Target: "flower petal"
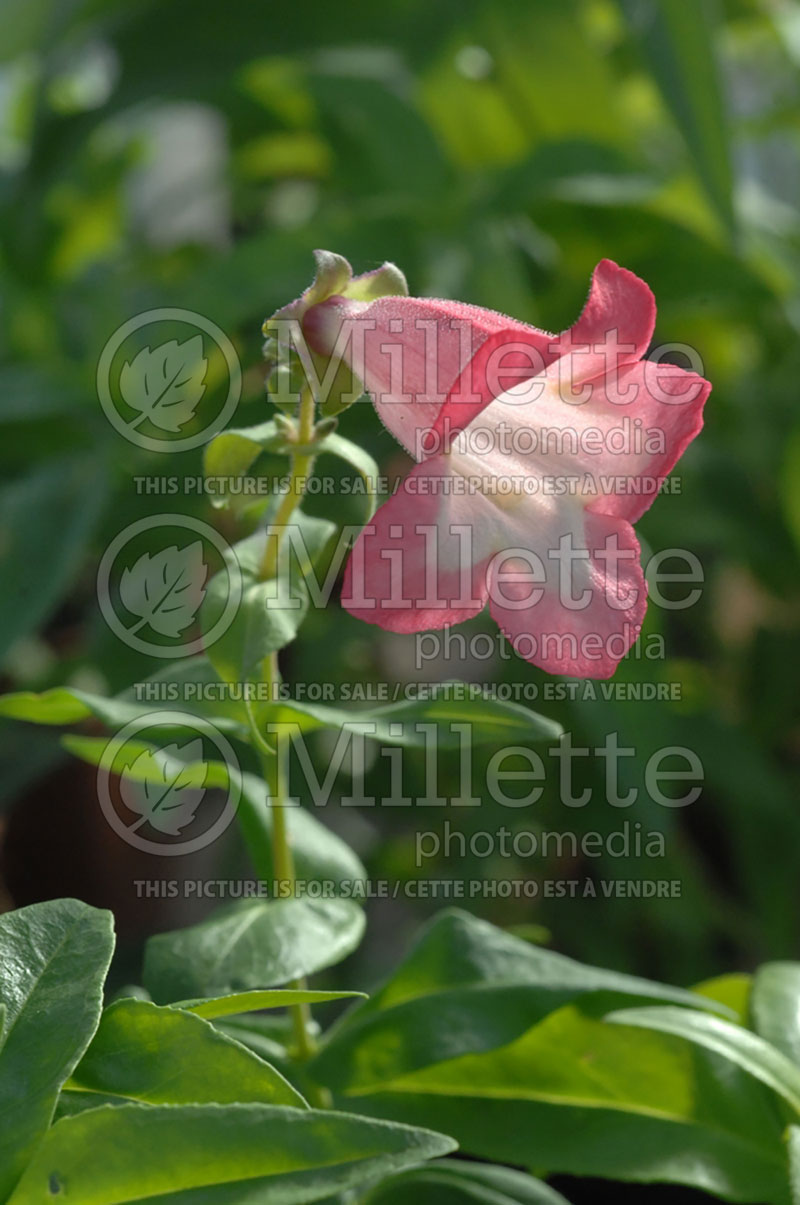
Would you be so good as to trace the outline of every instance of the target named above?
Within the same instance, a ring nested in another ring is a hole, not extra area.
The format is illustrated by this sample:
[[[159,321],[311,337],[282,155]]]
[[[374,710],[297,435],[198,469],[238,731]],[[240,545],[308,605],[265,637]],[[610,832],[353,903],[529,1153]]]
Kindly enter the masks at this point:
[[[335,296],[307,311],[302,328],[311,349],[319,354],[344,359],[372,397],[376,410],[390,433],[417,459],[422,459],[419,435],[431,428],[456,379],[491,332],[502,328],[529,334],[533,329],[490,310],[451,301],[388,296],[368,304]],[[539,332],[541,338],[548,342],[552,338]]]
[[[447,446],[450,439],[469,424],[493,401],[516,386],[522,390],[525,383],[546,371],[555,361],[562,361],[560,379],[574,388],[598,376],[617,373],[626,365],[640,359],[648,347],[655,324],[655,300],[647,284],[631,272],[606,259],[598,264],[594,271],[588,300],[577,322],[559,336],[550,336],[531,327],[510,326],[498,330],[481,345],[454,385],[436,419],[433,436],[426,442],[430,451]]]
[[[566,361],[560,359],[519,393],[503,393],[449,443],[469,474],[479,472],[519,483],[533,477],[553,492],[566,490],[582,499],[593,510],[636,520],[648,508],[676,461],[702,427],[702,409],[712,386],[701,377],[672,364],[642,361],[626,365],[617,373],[574,386],[561,372]]]
[[[417,465],[359,535],[345,571],[341,600],[343,606],[356,617],[394,632],[409,633],[459,623],[481,612],[487,600],[486,569],[494,548],[496,530],[491,507],[481,495],[461,491],[465,480],[453,472],[449,457],[441,457]]]
[[[615,332],[626,349],[623,358],[628,361],[640,359],[648,349],[654,331],[656,315],[655,299],[648,285],[632,272],[607,259],[602,259],[593,272],[589,296],[582,312],[576,323],[559,338],[566,351],[570,346],[583,345],[594,348],[605,346],[609,332]],[[584,378],[595,375],[594,371],[590,370],[584,374]]]
[[[502,555],[494,557],[489,568],[489,606],[491,614],[518,654],[549,673],[592,678],[610,678],[620,660],[638,637],[646,608],[646,586],[640,563],[640,548],[632,527],[623,519],[592,513],[573,503],[535,534],[515,522],[516,545],[509,543]]]

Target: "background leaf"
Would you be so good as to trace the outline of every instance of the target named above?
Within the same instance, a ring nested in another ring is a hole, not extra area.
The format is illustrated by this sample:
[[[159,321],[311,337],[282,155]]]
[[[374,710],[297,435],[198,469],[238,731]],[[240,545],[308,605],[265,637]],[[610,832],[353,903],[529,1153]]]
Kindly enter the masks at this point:
[[[732,194],[733,180],[726,111],[716,60],[713,9],[708,0],[700,0],[688,7],[677,0],[621,0],[623,9],[636,32],[640,47],[668,106],[684,136],[699,177],[726,230],[731,234],[735,225]]]

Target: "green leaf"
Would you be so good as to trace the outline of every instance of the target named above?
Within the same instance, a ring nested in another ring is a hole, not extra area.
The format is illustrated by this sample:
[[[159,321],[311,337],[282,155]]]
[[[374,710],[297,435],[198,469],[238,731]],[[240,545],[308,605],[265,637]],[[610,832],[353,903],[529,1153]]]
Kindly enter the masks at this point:
[[[692,990],[709,999],[717,1002],[729,1010],[731,1016],[738,1024],[747,1025],[749,1014],[753,977],[743,973],[733,973],[706,980],[694,986]]]
[[[320,728],[353,728],[383,742],[409,746],[425,746],[431,733],[420,725],[436,725],[436,741],[440,747],[458,747],[463,735],[454,725],[467,725],[472,743],[488,743],[515,740],[556,740],[564,733],[561,725],[518,704],[488,698],[465,683],[443,683],[436,686],[420,698],[372,708],[347,709],[296,701],[280,702],[260,713],[268,724],[295,724],[301,732],[310,732]]]
[[[132,720],[160,711],[194,712],[208,719],[223,732],[241,735],[247,731],[246,715],[243,705],[234,703],[225,697],[226,689],[206,657],[195,657],[166,667],[142,684],[139,691],[130,690],[111,698],[74,688],[56,688],[41,693],[25,692],[10,693],[0,696],[0,716],[41,724],[58,726],[78,723],[90,717],[98,719],[109,728],[120,728]]]
[[[243,572],[245,583],[237,614],[230,626],[208,651],[209,659],[223,681],[236,684],[251,681],[260,662],[271,653],[280,650],[294,639],[308,609],[308,596],[303,582],[296,579],[290,583],[284,579],[257,581],[257,566],[254,571]],[[228,575],[224,571],[211,579],[200,615],[203,631],[209,631],[217,624],[226,604]],[[263,550],[265,543],[263,533],[252,542]]]
[[[153,792],[167,784],[168,790],[180,793],[208,788],[231,790],[231,775],[229,767],[224,762],[204,759],[202,743],[195,739],[182,746],[175,744],[163,749],[147,742],[132,739],[124,742],[107,768],[111,772],[149,786]],[[91,765],[98,766],[104,763],[104,755],[108,745],[107,739],[70,734],[62,738],[61,744],[75,756]],[[126,806],[142,811],[142,805],[126,798]]]
[[[228,478],[244,476],[264,451],[286,453],[293,450],[273,419],[254,427],[226,430],[212,440],[207,447],[204,456],[204,471],[206,476]],[[357,471],[365,483],[366,512],[364,521],[368,523],[376,510],[375,483],[381,472],[373,457],[361,446],[335,433],[331,433],[321,440],[316,449],[317,454],[328,453],[344,461]],[[224,506],[224,499],[219,499],[216,504]]]
[[[376,461],[363,447],[337,434],[333,433],[326,437],[318,450],[322,453],[330,453],[355,468],[365,483],[365,492],[364,496],[366,500],[364,522],[368,523],[372,518],[377,507],[376,484],[380,471]]]
[[[627,1009],[609,1014],[607,1021],[622,1025],[639,1026],[680,1037],[723,1056],[769,1087],[786,1101],[794,1111],[800,1115],[800,1070],[780,1051],[759,1036],[719,1018],[688,1010],[665,1007]]]
[[[323,882],[337,888],[337,894],[351,892],[368,879],[366,869],[350,846],[323,824],[310,812],[300,807],[285,807],[285,819],[289,842],[293,852],[297,878],[302,881]],[[274,812],[268,801],[266,783],[256,775],[244,774],[242,778],[242,796],[239,807],[239,821],[259,878],[266,884],[272,883],[274,876],[273,841]]]
[[[246,900],[222,908],[201,924],[149,938],[145,951],[143,982],[158,1003],[205,996],[217,996],[277,985],[308,975],[341,961],[358,946],[364,929],[364,913],[354,902],[342,899]]]
[[[256,1102],[304,1108],[306,1103],[277,1070],[199,1016],[137,999],[122,999],[111,1004],[104,1012],[92,1042],[74,1072],[68,1087],[151,1104],[167,1104]]]
[[[727,232],[734,231],[733,180],[727,117],[717,64],[715,41],[717,30],[708,0],[698,0],[688,6],[680,0],[621,0],[621,5],[637,36],[642,52],[667,105],[684,137],[699,177]]]
[[[406,1205],[412,1198],[416,1205],[461,1205],[465,1202],[478,1202],[482,1205],[570,1205],[563,1196],[541,1181],[509,1168],[465,1161],[437,1160],[387,1179],[368,1194],[365,1205]]]
[[[73,579],[106,500],[108,484],[97,458],[93,457],[91,463],[76,459],[46,463],[24,478],[9,483],[0,490],[0,577],[4,584],[0,608],[0,661],[14,642],[39,626],[49,615]],[[58,539],[53,541],[53,515],[58,515]],[[88,479],[92,482],[92,489],[86,489]]]
[[[342,999],[357,997],[364,998],[365,993],[350,991],[329,991],[290,989],[274,989],[270,990],[241,992],[214,998],[200,998],[175,1002],[168,1007],[175,1009],[181,1009],[210,1020],[227,1016],[238,1015],[256,1010],[288,1007],[297,1004],[317,1004]]]
[[[74,900],[64,899],[37,904],[0,916],[0,963],[3,969],[0,992],[5,1011],[0,1067],[0,1199],[5,1200],[51,1121],[60,1088],[75,1067],[91,1039],[100,1018],[103,986],[114,945],[112,915]]]
[[[731,1063],[671,1035],[613,1025],[588,1014],[583,1003],[575,1003],[553,1013],[514,1042],[490,1052],[469,1055],[429,1067],[394,1082],[388,1092],[348,1098],[348,1104],[372,1114],[436,1123],[455,1136],[466,1154],[535,1168],[539,1174],[564,1173],[626,1180],[688,1184],[731,1201],[787,1205],[787,1159],[782,1138],[785,1123],[770,1092]]]
[[[753,1027],[757,1033],[794,1063],[800,1065],[800,962],[769,962],[759,967],[753,979],[750,1005]]]
[[[556,953],[536,947],[466,913],[454,910],[440,913],[422,933],[411,953],[389,980],[365,1003],[354,1007],[331,1031],[311,1066],[313,1073],[334,1090],[350,1093],[376,1092],[417,1070],[472,1052],[487,1051],[515,1040],[531,1026],[572,999],[590,993],[601,993],[607,1009],[609,997],[665,1001],[702,1007],[702,998],[675,988],[584,965]]]
[[[788,1126],[786,1137],[789,1155],[789,1168],[792,1205],[800,1205],[800,1127],[794,1126]]]
[[[443,1135],[330,1111],[299,1110],[259,1104],[219,1105],[147,1106],[132,1104],[91,1110],[57,1121],[41,1144],[7,1205],[40,1205],[62,1192],[83,1205],[116,1205],[121,1201],[165,1205],[244,1205],[268,1199],[272,1205],[298,1205],[332,1195],[364,1181],[454,1149],[454,1142]]]
[[[276,537],[263,529],[237,544],[232,551],[241,571],[243,591],[237,615],[228,629],[208,650],[209,659],[223,682],[238,683],[249,681],[259,663],[271,653],[277,651],[293,640],[307,612],[309,601],[305,578],[321,555],[335,531],[335,524],[325,519],[314,518],[296,509],[290,522],[296,538],[282,540],[278,578],[261,581],[261,571],[268,540]],[[223,570],[210,581],[200,614],[203,631],[210,631],[223,613],[228,597],[229,574]]]
[[[230,478],[244,475],[252,466],[264,450],[284,450],[286,441],[273,419],[256,426],[242,429],[232,428],[224,431],[211,440],[205,450],[203,460],[204,473],[208,477],[218,477]]]

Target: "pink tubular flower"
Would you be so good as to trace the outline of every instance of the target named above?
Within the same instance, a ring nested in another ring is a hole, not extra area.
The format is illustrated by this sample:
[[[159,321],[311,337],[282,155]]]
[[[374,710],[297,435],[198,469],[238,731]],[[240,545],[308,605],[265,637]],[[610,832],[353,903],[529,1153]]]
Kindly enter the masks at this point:
[[[460,622],[478,614],[488,602],[493,618],[520,655],[551,673],[608,678],[639,634],[646,607],[646,589],[633,522],[647,509],[680,455],[699,431],[710,384],[692,371],[642,358],[654,333],[655,301],[647,285],[630,272],[605,259],[595,268],[588,301],[576,324],[561,335],[551,335],[488,310],[455,302],[387,296],[369,302],[334,294],[304,311],[302,331],[314,355],[344,362],[365,385],[385,426],[419,462],[358,538],[346,570],[341,602],[353,615],[391,631],[410,633]]]

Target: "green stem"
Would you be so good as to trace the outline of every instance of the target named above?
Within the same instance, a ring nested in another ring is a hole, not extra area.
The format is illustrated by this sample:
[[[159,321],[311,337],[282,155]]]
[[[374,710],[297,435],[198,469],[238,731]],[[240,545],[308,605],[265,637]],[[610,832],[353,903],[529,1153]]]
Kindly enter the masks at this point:
[[[289,489],[282,499],[268,533],[264,557],[262,562],[260,576],[263,581],[278,576],[280,549],[287,525],[303,496],[307,480],[313,468],[314,454],[301,453],[291,456]],[[308,445],[314,437],[314,399],[309,389],[305,388],[301,394],[297,440],[298,446]]]
[[[272,811],[272,864],[275,879],[290,884],[292,897],[296,878],[287,822],[288,770],[286,749],[281,741],[274,750],[260,731],[252,710],[248,709],[254,742],[262,762],[265,778],[270,787],[270,804]],[[287,525],[304,494],[306,482],[313,467],[313,454],[299,453],[291,457],[289,489],[282,499],[269,530],[260,576],[263,581],[276,577],[279,571],[281,546]],[[299,1061],[304,1062],[312,1057],[317,1048],[310,1008],[306,1003],[290,1007],[294,1034],[295,1053]],[[310,444],[314,436],[315,405],[312,393],[307,388],[302,391],[298,420],[297,444],[301,446]],[[277,653],[273,652],[262,663],[262,678],[268,685],[271,698],[279,678]],[[311,1087],[308,1098],[322,1108],[331,1103],[326,1089]],[[302,990],[307,986],[304,978],[291,982],[290,987]]]

